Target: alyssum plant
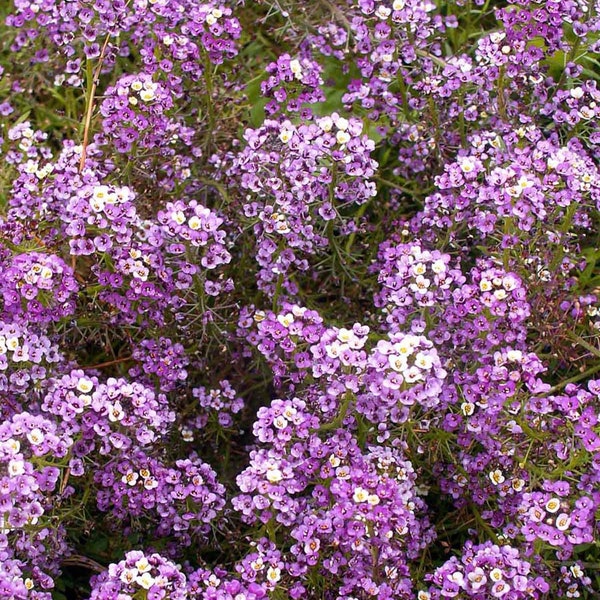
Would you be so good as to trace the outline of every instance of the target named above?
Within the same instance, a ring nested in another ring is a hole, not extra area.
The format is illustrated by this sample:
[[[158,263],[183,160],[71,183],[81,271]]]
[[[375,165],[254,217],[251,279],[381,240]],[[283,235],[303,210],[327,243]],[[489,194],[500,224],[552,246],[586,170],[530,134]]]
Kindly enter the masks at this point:
[[[593,599],[600,591],[600,357],[598,209],[600,205],[599,4],[590,0],[317,0],[313,2],[161,0],[13,0],[2,6],[0,73],[1,176],[0,259],[0,597],[12,600],[276,600]]]

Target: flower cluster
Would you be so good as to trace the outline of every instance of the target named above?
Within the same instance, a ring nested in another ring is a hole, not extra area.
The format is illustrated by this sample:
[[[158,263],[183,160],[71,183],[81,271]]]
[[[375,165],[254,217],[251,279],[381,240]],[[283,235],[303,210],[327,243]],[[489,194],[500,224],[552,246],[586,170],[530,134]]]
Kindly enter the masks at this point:
[[[198,406],[202,409],[199,413],[199,418],[205,423],[213,414],[221,427],[231,427],[233,424],[234,415],[238,414],[244,407],[244,400],[237,393],[228,380],[220,380],[218,388],[207,389],[206,387],[202,386],[192,389],[192,396],[198,400]],[[194,433],[188,432],[188,436]],[[198,422],[198,416],[195,421]]]
[[[443,598],[454,598],[461,594],[466,598],[478,599],[495,598],[543,598],[549,589],[548,582],[532,576],[532,566],[527,560],[520,557],[518,550],[507,545],[499,546],[488,542],[477,546],[469,542],[465,545],[461,559],[452,558],[430,576],[432,584],[428,591],[421,591],[418,596],[419,600],[437,600]]]
[[[52,596],[49,591],[44,591],[42,586],[23,571],[25,566],[21,561],[14,559],[4,557],[0,569],[0,592],[4,597],[11,598],[24,598],[34,600],[51,600]]]
[[[133,351],[132,358],[139,362],[139,366],[134,367],[129,370],[129,375],[133,378],[142,378],[151,374],[158,380],[160,389],[164,392],[170,391],[180,382],[185,381],[188,374],[185,367],[189,364],[189,360],[182,345],[167,338],[160,338],[156,340],[145,340]]]
[[[238,579],[230,577],[225,569],[216,568],[214,572],[207,569],[199,569],[188,576],[188,592],[190,600],[232,600],[243,597],[248,600],[259,600],[267,597],[267,591],[266,586],[254,581],[257,569],[250,568],[245,571],[252,576],[246,578],[251,581],[247,585]]]
[[[286,112],[291,113],[300,111],[304,105],[321,102],[326,99],[321,88],[323,83],[321,65],[310,57],[310,54],[305,53],[297,58],[293,58],[288,54],[284,54],[278,57],[276,61],[269,64],[265,69],[268,74],[268,78],[260,84],[263,96],[271,98],[264,110],[271,115],[276,113],[283,107]]]
[[[94,481],[98,489],[97,496],[98,509],[110,515],[113,528],[115,523],[145,518],[154,525],[156,535],[163,537],[174,536],[182,545],[189,545],[193,537],[203,539],[207,536],[210,523],[224,506],[224,487],[216,481],[216,473],[196,456],[176,461],[174,467],[169,467],[139,451],[133,451],[117,463],[109,463],[94,474]]]
[[[2,13],[0,63],[0,409],[0,597],[17,600],[84,597],[94,600],[297,600],[590,599],[599,594],[600,434],[599,326],[600,94],[597,55],[600,50],[598,5],[580,0],[352,0],[246,2],[235,0],[14,0]]]
[[[57,345],[51,341],[40,327],[26,322],[9,320],[0,322],[0,388],[4,396],[4,401],[0,407],[0,414],[4,419],[22,402],[23,398],[19,396],[35,385],[45,380],[49,373],[47,367],[62,361],[62,356]]]
[[[109,455],[117,450],[125,450],[140,445],[144,446],[154,442],[168,431],[170,425],[175,419],[175,415],[166,403],[165,397],[140,383],[121,379],[109,378],[104,382],[100,382],[97,377],[87,375],[81,370],[76,370],[58,379],[52,380],[41,404],[41,410],[61,419],[63,423],[67,423],[83,437],[77,445],[76,455],[81,457],[96,447],[100,454]]]
[[[103,127],[102,140],[106,145],[111,137],[111,145],[119,152],[126,154],[134,152],[142,152],[152,149],[159,151],[163,157],[176,152],[173,143],[180,141],[189,146],[194,132],[168,116],[173,109],[177,89],[174,85],[168,87],[159,81],[155,81],[152,76],[142,72],[135,75],[126,75],[120,78],[116,85],[107,89],[105,98],[100,107],[100,112],[103,118]]]
[[[326,439],[319,438],[319,420],[309,412],[301,400],[274,401],[269,409],[261,409],[255,434],[263,447],[251,454],[251,464],[238,478],[238,485],[244,494],[234,499],[234,506],[243,513],[246,520],[269,523],[272,519],[286,526],[295,542],[290,550],[293,561],[286,564],[287,576],[293,579],[301,578],[310,569],[318,565],[331,581],[337,580],[341,590],[347,593],[367,588],[375,595],[380,591],[385,594],[406,593],[411,587],[406,566],[407,557],[416,555],[433,534],[426,520],[419,516],[425,505],[415,492],[415,474],[411,464],[404,457],[400,449],[369,448],[364,454],[351,434],[338,430]],[[380,556],[380,567],[387,575],[385,584],[372,580],[373,556]],[[275,583],[283,576],[280,568]],[[311,488],[310,496],[302,493]]]
[[[376,145],[363,132],[364,127],[360,119],[348,118],[335,113],[314,120],[308,119],[297,126],[289,120],[266,120],[259,129],[247,129],[244,135],[247,145],[236,157],[229,176],[239,179],[240,188],[245,197],[243,204],[244,216],[250,220],[257,240],[256,259],[261,268],[259,283],[268,289],[278,274],[284,275],[294,268],[302,271],[308,269],[307,255],[315,254],[329,242],[319,231],[322,223],[341,221],[339,211],[345,206],[365,203],[375,195],[376,189],[372,177],[378,164],[371,155]],[[273,165],[278,165],[278,176],[273,176]]]
[[[0,277],[2,277],[2,293],[5,313],[10,314],[12,318],[22,317],[24,312],[28,314],[28,319],[39,322],[59,320],[74,313],[75,307],[75,297],[79,287],[73,275],[72,269],[58,256],[42,254],[37,252],[30,252],[15,255],[0,267]]]
[[[16,0],[14,14],[8,16],[7,24],[18,29],[28,27],[17,35],[12,45],[12,52],[22,50],[41,37],[44,47],[35,53],[35,61],[41,63],[50,62],[50,52],[58,50],[66,57],[66,68],[56,82],[80,85],[84,63],[77,52],[82,50],[88,60],[103,56],[109,64],[115,64],[118,55],[130,55],[136,46],[143,49],[142,62],[151,73],[159,70],[169,72],[177,65],[179,70],[197,79],[204,73],[204,54],[215,65],[237,54],[236,40],[240,37],[240,25],[228,6],[211,2],[199,4],[191,0],[135,0],[131,2],[101,2],[90,5],[75,5],[61,0],[37,1],[33,3]],[[114,39],[121,33],[122,39]]]
[[[109,566],[108,570],[94,579],[90,600],[118,600],[126,596],[132,597],[139,592],[144,593],[147,598],[155,600],[184,600],[188,597],[186,587],[186,577],[181,571],[181,567],[157,553],[147,554],[142,551],[133,550],[127,553],[122,560]]]

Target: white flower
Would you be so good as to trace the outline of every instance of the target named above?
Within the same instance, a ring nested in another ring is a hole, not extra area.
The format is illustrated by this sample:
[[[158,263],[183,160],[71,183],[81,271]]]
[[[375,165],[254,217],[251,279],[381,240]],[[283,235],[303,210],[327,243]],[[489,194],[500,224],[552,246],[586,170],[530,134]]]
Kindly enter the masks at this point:
[[[38,169],[38,163],[35,162],[29,159],[25,165],[24,171],[29,174],[35,174]]]
[[[123,583],[130,584],[134,582],[138,576],[138,571],[134,568],[125,568],[120,574],[119,578]]]
[[[419,262],[412,266],[412,271],[414,275],[424,275],[426,271],[427,268],[425,264]]]
[[[295,59],[294,59],[290,61],[290,69],[294,75],[297,80],[301,77],[302,69],[301,65],[299,60]]]
[[[289,142],[292,137],[293,133],[293,131],[287,129],[283,129],[279,135],[279,139],[285,144]]]
[[[287,406],[284,411],[283,414],[288,420],[292,420],[297,414],[297,409],[292,406]]]
[[[491,481],[494,485],[499,485],[505,481],[505,477],[503,475],[502,471],[498,469],[495,470],[489,473],[489,477]]]
[[[533,186],[534,182],[530,180],[525,176],[524,175],[519,178],[517,185],[523,190]]]
[[[341,463],[341,461],[339,457],[338,457],[334,454],[330,455],[330,456],[328,460],[331,466],[335,468],[337,468]]]
[[[288,424],[287,420],[282,416],[280,415],[274,419],[273,424],[276,429],[284,429]]]
[[[253,318],[256,323],[258,323],[262,322],[266,318],[266,314],[263,310],[258,310],[254,313]]]
[[[510,186],[506,188],[506,193],[510,196],[516,198],[517,198],[521,195],[523,187],[522,189],[519,185],[515,186]]]
[[[294,322],[294,318],[293,314],[289,313],[284,314],[286,315],[279,314],[277,317],[278,322],[282,325],[287,328],[288,327]]]
[[[13,455],[18,453],[20,450],[20,442],[11,438],[0,444],[0,448],[4,451]]]
[[[255,571],[259,571],[263,569],[264,565],[264,561],[263,560],[260,556],[250,563],[251,568]]]
[[[10,336],[12,337],[7,338],[5,343],[8,350],[15,352],[14,351],[20,346],[18,337],[14,336]]]
[[[361,487],[357,487],[354,492],[353,496],[353,500],[358,503],[362,503],[367,501],[369,496],[369,492],[363,488]]]
[[[155,581],[153,577],[147,572],[146,572],[136,578],[136,582],[143,588],[147,590],[152,587]]]
[[[467,578],[471,584],[474,590],[477,590],[485,584],[486,580],[484,571],[479,567],[477,567],[467,575]]]
[[[277,483],[283,479],[283,475],[282,473],[278,468],[274,467],[269,467],[267,471],[266,476],[267,480],[272,483]]]
[[[403,372],[407,367],[407,358],[403,355],[389,355],[388,360],[389,364],[392,369],[397,372]]]
[[[348,128],[349,124],[349,122],[346,118],[340,117],[338,117],[336,121],[336,127],[340,130],[344,131]]]
[[[555,523],[556,528],[560,531],[564,531],[567,530],[571,522],[570,516],[564,513],[557,516]]]
[[[43,266],[39,276],[43,279],[51,279],[53,275],[52,271],[49,267],[45,266]]]
[[[195,215],[190,218],[188,222],[188,226],[193,230],[199,230],[201,227],[201,220]]]
[[[520,478],[516,478],[511,481],[511,485],[514,490],[518,492],[522,490],[524,488],[525,484],[526,483],[524,479]]]
[[[148,561],[146,557],[141,557],[135,564],[135,565],[137,569],[140,573],[144,573],[149,571],[151,570],[151,566]]]
[[[105,205],[103,200],[95,198],[90,199],[90,205],[93,211],[96,212],[101,212],[103,209]]]
[[[93,188],[92,200],[103,203],[105,202],[109,194],[109,190],[108,186],[104,185],[100,185]]]
[[[572,98],[577,99],[579,99],[583,97],[584,93],[583,89],[580,87],[575,87],[570,90],[570,94]]]
[[[158,482],[155,478],[151,477],[147,477],[144,481],[143,485],[146,490],[150,490],[154,489],[158,487]]]
[[[182,225],[186,220],[185,214],[182,210],[177,210],[171,215],[173,220],[179,225]]]
[[[418,352],[415,358],[415,364],[421,369],[426,370],[430,370],[433,365],[433,359],[430,355],[423,352]]]
[[[423,292],[429,288],[431,283],[429,279],[426,278],[421,275],[418,275],[415,280],[415,283],[410,285],[410,289],[414,292]]]
[[[122,482],[127,484],[130,486],[134,486],[139,478],[139,474],[130,470],[127,474],[124,475],[121,479]]]
[[[324,132],[330,132],[333,126],[333,121],[331,117],[327,116],[318,120],[317,122],[319,126]]]
[[[466,416],[469,416],[473,414],[475,409],[475,405],[473,403],[469,402],[463,402],[461,405],[461,409],[462,413]]]
[[[337,335],[338,339],[339,340],[344,343],[347,343],[353,338],[354,334],[352,331],[344,328],[340,328]]]
[[[413,366],[408,369],[403,374],[404,378],[407,383],[412,383],[423,379],[423,375],[417,366]]]
[[[383,20],[387,18],[391,13],[391,11],[388,7],[381,5],[376,9],[376,14],[379,18]]]
[[[583,571],[579,565],[573,565],[569,568],[573,576],[577,578],[581,578],[585,575]]]
[[[283,234],[288,233],[290,232],[290,228],[287,222],[283,216],[280,216],[276,223],[275,228],[277,232]]]
[[[266,577],[269,582],[274,583],[278,582],[281,578],[281,571],[279,568],[271,566],[267,571]]]
[[[466,174],[472,172],[475,168],[476,164],[475,160],[471,157],[462,157],[458,159],[460,169]]]
[[[80,392],[86,394],[90,392],[93,388],[93,382],[88,379],[84,378],[80,378],[77,383],[76,389]]]
[[[40,444],[44,441],[45,437],[42,431],[38,428],[34,428],[26,436],[30,443],[35,446]]]
[[[120,421],[124,418],[125,414],[120,403],[121,402],[116,401],[114,405],[110,406],[108,410],[108,417],[110,422],[116,422]]]
[[[335,339],[332,343],[327,345],[325,349],[327,355],[331,358],[337,358],[345,346]]]
[[[140,98],[145,102],[149,102],[155,99],[156,95],[153,89],[145,89],[140,92]]]
[[[194,441],[194,435],[193,430],[189,429],[190,428],[183,427],[181,430],[181,436],[184,442],[190,442]]]
[[[509,362],[521,362],[523,358],[523,353],[519,350],[510,350],[506,352],[506,357]]]
[[[7,467],[9,476],[12,477],[20,475],[25,472],[24,465],[24,460],[11,459],[9,462]]]
[[[336,137],[336,141],[340,144],[344,144],[346,143],[351,139],[349,134],[345,131],[341,130],[337,132]]]

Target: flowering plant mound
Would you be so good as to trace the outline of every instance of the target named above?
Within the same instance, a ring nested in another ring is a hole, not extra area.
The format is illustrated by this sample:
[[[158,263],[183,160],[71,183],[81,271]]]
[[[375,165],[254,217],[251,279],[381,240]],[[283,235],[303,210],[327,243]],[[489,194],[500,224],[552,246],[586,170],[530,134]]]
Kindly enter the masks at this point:
[[[317,0],[309,3],[286,0],[11,0],[0,4],[0,596],[10,600],[297,600],[590,599],[600,595],[600,129],[600,3],[590,0]]]

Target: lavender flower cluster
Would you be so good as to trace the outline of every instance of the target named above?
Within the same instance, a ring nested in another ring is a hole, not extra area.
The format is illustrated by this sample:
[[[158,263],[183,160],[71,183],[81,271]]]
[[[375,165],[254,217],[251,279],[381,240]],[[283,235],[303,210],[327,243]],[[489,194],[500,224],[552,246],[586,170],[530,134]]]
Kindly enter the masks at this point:
[[[593,599],[600,593],[600,237],[600,70],[600,3],[592,0],[333,0],[305,3],[288,0],[13,0],[0,10],[0,155],[4,163],[0,179],[0,598],[19,600],[283,600]]]

